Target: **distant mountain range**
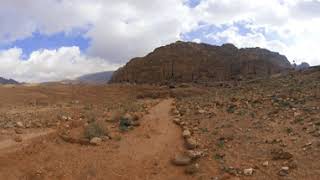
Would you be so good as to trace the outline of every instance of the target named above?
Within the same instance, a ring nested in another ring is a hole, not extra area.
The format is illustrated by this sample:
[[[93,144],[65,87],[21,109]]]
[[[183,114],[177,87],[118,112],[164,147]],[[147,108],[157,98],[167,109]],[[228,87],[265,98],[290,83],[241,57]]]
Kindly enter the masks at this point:
[[[89,74],[78,77],[75,81],[79,83],[90,84],[107,84],[111,78],[113,74],[114,71],[104,71],[106,72],[101,72],[97,73]]]
[[[0,84],[18,84],[20,83],[12,79],[7,79],[0,77]]]

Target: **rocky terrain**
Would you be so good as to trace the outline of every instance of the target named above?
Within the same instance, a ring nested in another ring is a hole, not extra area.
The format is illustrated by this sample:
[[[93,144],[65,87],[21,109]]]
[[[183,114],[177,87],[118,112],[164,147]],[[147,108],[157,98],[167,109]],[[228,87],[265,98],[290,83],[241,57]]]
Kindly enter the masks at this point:
[[[107,179],[191,179],[207,180],[278,179],[305,179],[316,180],[319,176],[320,163],[316,160],[320,154],[320,67],[314,67],[307,70],[272,76],[266,79],[256,79],[207,85],[188,83],[177,84],[175,88],[164,86],[140,85],[106,85],[102,86],[84,85],[69,85],[53,84],[33,86],[5,86],[0,88],[0,179]]]
[[[0,77],[0,84],[18,84],[20,83],[12,79],[7,79]]]
[[[225,44],[221,46],[216,46],[205,44],[200,44],[188,42],[182,42],[178,41],[178,42],[162,47],[156,49],[151,53],[144,57],[140,58],[135,58],[130,61],[123,67],[116,71],[111,79],[111,83],[119,83],[123,82],[136,83],[153,83],[162,84],[170,82],[210,82],[221,81],[238,80],[251,78],[264,77],[281,72],[287,71],[287,70],[292,68],[286,57],[277,53],[265,49],[255,48],[238,49],[238,48],[231,44]]]
[[[232,45],[214,46],[202,44],[178,42],[157,49],[145,57],[133,59],[125,66],[114,73],[110,84],[100,83],[76,83],[70,81],[35,84],[4,85],[0,87],[0,179],[16,180],[21,179],[34,180],[105,179],[126,180],[130,179],[173,180],[178,179],[189,180],[236,180],[255,179],[259,180],[282,179],[304,179],[317,180],[320,176],[320,164],[317,160],[320,154],[320,67],[304,67],[295,71],[284,56],[259,48],[239,49]],[[107,72],[81,77],[79,81],[94,82],[105,82]]]

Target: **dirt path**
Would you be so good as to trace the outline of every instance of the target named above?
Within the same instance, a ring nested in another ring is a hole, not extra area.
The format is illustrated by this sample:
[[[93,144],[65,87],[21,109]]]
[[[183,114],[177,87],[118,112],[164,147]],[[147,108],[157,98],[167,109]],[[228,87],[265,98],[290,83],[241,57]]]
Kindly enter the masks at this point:
[[[125,165],[123,168],[130,172],[130,177],[123,177],[123,179],[162,179],[176,179],[183,175],[178,168],[171,165],[170,160],[174,155],[176,153],[183,150],[183,142],[181,136],[181,129],[172,123],[172,118],[169,114],[172,107],[172,100],[164,100],[152,109],[149,115],[145,116],[142,126],[135,130],[133,134],[128,134],[120,144],[119,152],[115,157],[120,158],[119,164]]]
[[[172,99],[168,99],[162,101],[150,110],[149,114],[145,116],[141,121],[141,126],[123,135],[121,141],[109,141],[98,147],[86,146],[64,143],[60,143],[59,139],[55,138],[51,138],[49,142],[42,142],[34,145],[18,153],[10,154],[6,156],[0,156],[0,179],[19,179],[23,178],[28,179],[89,179],[144,180],[158,180],[193,179],[183,174],[183,169],[174,166],[170,163],[170,159],[177,153],[183,151],[183,140],[181,137],[181,130],[172,121],[172,117],[169,113],[172,107]]]

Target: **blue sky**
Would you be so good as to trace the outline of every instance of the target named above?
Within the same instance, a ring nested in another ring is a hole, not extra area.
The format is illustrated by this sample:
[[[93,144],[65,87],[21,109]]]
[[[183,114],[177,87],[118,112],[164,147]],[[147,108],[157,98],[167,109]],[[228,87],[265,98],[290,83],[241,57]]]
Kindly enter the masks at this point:
[[[238,48],[251,47],[262,47],[286,55],[290,62],[294,60],[299,63],[306,61],[312,65],[320,65],[320,59],[316,51],[320,40],[320,0],[263,0],[259,1],[250,0],[155,0],[151,2],[147,0],[132,0],[112,1],[90,0],[35,0],[31,1],[5,0],[0,2],[0,63],[0,76],[28,82],[40,82],[74,78],[83,74],[116,69],[124,64],[134,57],[143,56],[157,47],[181,40],[207,43],[217,45],[225,43],[234,43]]]
[[[24,58],[28,58],[31,53],[40,49],[47,49],[51,50],[56,49],[63,47],[78,46],[82,52],[85,52],[89,45],[89,38],[85,38],[82,34],[71,35],[73,34],[67,34],[63,32],[58,33],[51,35],[46,35],[36,32],[32,34],[32,36],[22,40],[18,40],[11,43],[7,44],[0,45],[0,49],[2,49],[2,50],[16,47],[22,49],[24,54],[23,56]]]

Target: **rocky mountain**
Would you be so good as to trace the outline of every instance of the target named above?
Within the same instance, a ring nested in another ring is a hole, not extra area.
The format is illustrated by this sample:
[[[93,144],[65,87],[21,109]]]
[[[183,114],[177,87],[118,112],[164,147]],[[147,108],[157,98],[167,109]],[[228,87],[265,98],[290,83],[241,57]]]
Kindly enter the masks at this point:
[[[102,72],[90,74],[84,75],[80,77],[75,80],[76,81],[80,83],[91,84],[104,84],[108,83],[111,78],[112,75],[114,71],[104,71],[106,72]]]
[[[311,66],[306,62],[302,62],[301,64],[297,65],[294,66],[295,70],[305,70],[309,68]]]
[[[18,84],[20,83],[12,79],[7,79],[0,77],[0,84]]]
[[[151,53],[144,57],[136,58],[132,59],[123,67],[117,70],[113,75],[110,82],[115,83],[127,82],[132,83],[158,83],[179,82],[197,82],[222,81],[246,78],[263,77],[293,68],[285,56],[279,54],[265,49],[257,48],[249,48],[239,49],[231,44],[225,44],[221,46],[216,46],[205,44],[200,44],[189,42],[184,42],[178,41],[178,42],[157,48]]]

